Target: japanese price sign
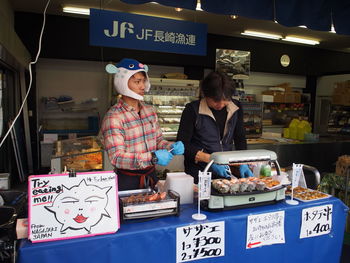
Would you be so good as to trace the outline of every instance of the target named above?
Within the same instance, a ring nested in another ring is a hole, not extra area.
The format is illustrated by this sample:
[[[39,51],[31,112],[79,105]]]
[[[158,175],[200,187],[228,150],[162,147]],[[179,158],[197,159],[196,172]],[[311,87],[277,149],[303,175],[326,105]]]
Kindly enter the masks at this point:
[[[206,173],[199,171],[199,199],[202,200],[206,199],[210,199],[211,189],[211,172],[206,172]]]
[[[333,204],[328,204],[330,205],[326,205],[308,208],[302,210],[302,221],[300,233],[300,238],[306,238],[323,235],[330,233],[332,226],[332,220]]]
[[[285,211],[280,211],[278,212],[267,213],[261,214],[248,216],[247,221],[247,232],[246,249],[248,249],[268,245],[281,243],[285,243],[284,227],[284,223]]]
[[[176,241],[177,245],[176,249],[177,259],[176,263],[190,261],[207,258],[215,257],[224,256],[225,240],[225,221],[220,221],[218,222],[206,223],[186,226],[177,228]]]

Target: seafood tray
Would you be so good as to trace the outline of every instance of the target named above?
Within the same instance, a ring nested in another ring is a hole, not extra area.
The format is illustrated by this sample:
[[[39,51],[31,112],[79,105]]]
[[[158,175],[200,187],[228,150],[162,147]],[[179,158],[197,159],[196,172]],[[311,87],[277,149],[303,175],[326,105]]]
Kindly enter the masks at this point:
[[[179,211],[180,203],[180,196],[175,191],[169,190],[166,192],[161,192],[159,193],[149,188],[150,189],[143,189],[123,191],[119,191],[119,199],[121,220],[139,219],[146,218],[159,217],[163,216],[174,215],[179,216],[180,210]]]
[[[202,208],[206,210],[213,211],[228,210],[241,208],[252,207],[275,203],[285,199],[285,186],[276,180],[276,182],[269,178],[259,179],[260,178],[250,177],[252,178],[234,179],[229,180],[225,179],[221,179],[213,180],[210,200],[203,200],[201,203]]]
[[[293,198],[302,202],[309,202],[313,201],[318,200],[329,198],[331,197],[331,195],[315,190],[305,188],[298,186],[293,189]],[[291,191],[290,187],[288,187],[286,193],[286,195],[291,195]]]

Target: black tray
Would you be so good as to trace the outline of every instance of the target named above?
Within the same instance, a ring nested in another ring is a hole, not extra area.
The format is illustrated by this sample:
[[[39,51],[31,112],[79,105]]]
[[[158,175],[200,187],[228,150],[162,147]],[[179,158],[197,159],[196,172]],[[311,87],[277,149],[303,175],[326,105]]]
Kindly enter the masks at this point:
[[[133,194],[146,193],[149,194],[155,193],[155,191],[148,191],[138,192],[136,191],[133,193],[132,189],[128,194],[124,194],[128,191],[124,191],[120,197],[119,195],[119,199],[120,219],[121,223],[131,220],[133,221],[138,220],[138,221],[148,219],[154,219],[165,216],[174,215],[179,216],[180,214],[180,198],[179,194],[175,191],[171,190],[168,190],[167,194],[171,199],[176,201],[177,203],[176,207],[173,212],[169,212],[165,214],[154,214],[131,217],[126,217],[124,214],[123,209],[125,206],[122,200],[122,198],[130,196]],[[147,202],[147,203],[158,202],[165,202],[170,200],[168,199],[164,200]],[[143,203],[138,203],[141,204]]]

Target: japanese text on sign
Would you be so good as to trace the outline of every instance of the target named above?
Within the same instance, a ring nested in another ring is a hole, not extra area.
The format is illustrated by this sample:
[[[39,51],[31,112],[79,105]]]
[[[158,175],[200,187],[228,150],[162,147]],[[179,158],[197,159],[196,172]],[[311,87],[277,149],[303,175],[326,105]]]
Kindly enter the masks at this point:
[[[332,220],[333,204],[328,204],[330,205],[326,205],[308,208],[302,210],[302,221],[300,233],[300,238],[305,238],[323,235],[330,233],[332,226]]]
[[[211,172],[206,172],[206,173],[199,171],[199,199],[202,200],[206,199],[210,199],[211,189]]]
[[[248,249],[262,246],[281,243],[285,243],[284,227],[284,223],[285,211],[278,211],[280,212],[275,212],[248,216],[247,221],[247,233],[246,248]]]
[[[177,262],[183,262],[190,261],[207,258],[215,257],[224,256],[225,252],[224,250],[225,246],[225,224],[224,220],[219,222],[208,223],[186,226],[177,228],[176,242],[177,244],[176,250],[177,258]]]

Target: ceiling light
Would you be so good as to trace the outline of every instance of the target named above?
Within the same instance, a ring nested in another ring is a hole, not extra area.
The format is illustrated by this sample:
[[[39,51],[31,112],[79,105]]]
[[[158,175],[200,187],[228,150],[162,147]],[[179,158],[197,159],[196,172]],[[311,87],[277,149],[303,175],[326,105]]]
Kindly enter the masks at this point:
[[[230,18],[234,20],[238,18],[238,16],[236,15],[230,15]]]
[[[301,25],[297,27],[304,28],[308,28],[304,25]]]
[[[196,11],[203,11],[202,7],[201,9],[201,4],[200,0],[198,0],[197,3],[196,7]]]
[[[175,11],[180,12],[184,9],[180,8],[176,7],[178,8],[175,8]]]
[[[265,33],[263,32],[254,31],[246,30],[242,33],[240,34],[244,35],[258,37],[272,39],[281,39],[282,37],[281,35]]]
[[[64,8],[63,6],[63,12],[67,13],[71,13],[85,15],[90,15],[90,9],[86,8],[81,8],[69,6],[65,6]]]
[[[304,44],[315,45],[319,44],[320,42],[316,40],[307,39],[298,37],[286,36],[288,37],[283,38],[282,40],[296,43],[300,43]]]

